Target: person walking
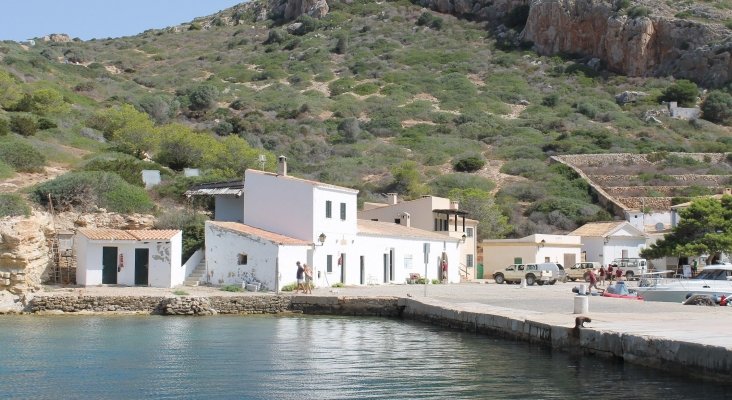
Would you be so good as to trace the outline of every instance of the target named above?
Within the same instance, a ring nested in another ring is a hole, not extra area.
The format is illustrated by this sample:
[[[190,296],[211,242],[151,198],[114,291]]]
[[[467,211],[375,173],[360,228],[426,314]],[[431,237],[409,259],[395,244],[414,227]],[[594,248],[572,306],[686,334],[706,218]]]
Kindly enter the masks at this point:
[[[597,277],[594,272],[595,271],[591,269],[589,272],[589,282],[590,284],[588,290],[589,291],[591,292],[591,290],[593,287],[597,290],[599,291],[600,290],[597,285],[597,281],[598,281]]]
[[[614,276],[614,265],[612,264],[610,264],[607,271],[608,273],[608,279],[609,279],[611,284],[612,284]]]
[[[303,264],[304,270],[305,284],[306,294],[312,294],[313,280],[313,272],[311,268],[311,267],[306,264]]]
[[[297,268],[296,278],[297,280],[297,285],[296,289],[294,293],[297,293],[301,291],[304,295],[305,293],[304,278],[304,268],[299,261],[296,262]]]

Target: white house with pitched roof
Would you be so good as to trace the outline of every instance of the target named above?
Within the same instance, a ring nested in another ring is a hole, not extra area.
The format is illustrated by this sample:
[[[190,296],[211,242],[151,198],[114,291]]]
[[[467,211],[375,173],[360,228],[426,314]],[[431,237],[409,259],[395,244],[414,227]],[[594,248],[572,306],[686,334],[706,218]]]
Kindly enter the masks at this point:
[[[585,255],[585,261],[598,262],[604,265],[609,265],[615,258],[636,258],[640,257],[640,251],[645,248],[648,237],[644,232],[637,228],[627,221],[613,221],[611,222],[595,222],[586,224],[572,232],[568,235],[576,235],[581,237],[582,245],[582,250]]]
[[[206,261],[208,282],[216,284],[260,283],[264,289],[272,290],[296,282],[297,260],[313,267],[316,286],[330,286],[336,283],[355,285],[390,283],[404,283],[413,273],[431,279],[442,279],[442,261],[447,260],[446,282],[459,282],[459,269],[449,263],[459,259],[460,239],[421,229],[397,225],[392,222],[361,221],[357,217],[357,190],[289,176],[285,157],[280,157],[278,174],[248,169],[245,173],[243,201],[243,223],[210,221],[206,225]]]
[[[182,284],[185,278],[185,267],[181,264],[182,250],[182,232],[178,230],[128,230],[83,228],[78,230],[74,240],[75,252],[78,256],[77,262],[76,279],[78,285],[89,286],[106,284],[133,285],[169,288]]]

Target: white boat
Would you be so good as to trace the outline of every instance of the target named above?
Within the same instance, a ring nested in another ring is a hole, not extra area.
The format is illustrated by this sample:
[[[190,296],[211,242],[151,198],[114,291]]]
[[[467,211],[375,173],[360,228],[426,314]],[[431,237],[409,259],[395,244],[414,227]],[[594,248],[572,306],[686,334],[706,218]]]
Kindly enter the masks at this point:
[[[658,275],[647,276],[646,279],[642,279],[642,284],[648,284],[637,288],[638,293],[647,301],[678,302],[681,303],[690,295],[698,294],[711,296],[732,295],[732,264],[716,264],[707,266],[696,277],[687,279],[683,278],[675,279],[666,281]]]

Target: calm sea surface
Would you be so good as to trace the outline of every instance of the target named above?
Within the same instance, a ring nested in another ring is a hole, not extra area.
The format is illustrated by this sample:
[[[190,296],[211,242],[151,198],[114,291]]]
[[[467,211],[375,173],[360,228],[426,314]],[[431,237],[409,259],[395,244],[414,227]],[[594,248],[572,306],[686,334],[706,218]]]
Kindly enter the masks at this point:
[[[394,320],[332,317],[129,317],[41,317],[0,317],[0,399],[116,399],[120,398],[195,399],[489,399],[497,398],[534,399],[723,399],[732,397],[732,387],[702,382],[617,362],[568,355],[521,343]]]

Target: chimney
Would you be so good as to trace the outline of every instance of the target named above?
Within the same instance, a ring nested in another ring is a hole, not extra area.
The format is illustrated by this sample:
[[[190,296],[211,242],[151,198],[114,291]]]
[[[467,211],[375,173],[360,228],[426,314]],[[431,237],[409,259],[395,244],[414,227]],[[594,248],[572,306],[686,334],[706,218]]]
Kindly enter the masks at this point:
[[[398,197],[397,193],[387,193],[387,203],[390,205],[396,205],[398,202]]]
[[[406,212],[402,213],[402,214],[404,221],[406,227],[411,227],[411,217],[409,213]]]
[[[458,210],[459,208],[459,202],[455,200],[451,200],[450,203],[450,209],[453,210]]]
[[[287,157],[283,155],[282,155],[278,157],[278,175],[285,176],[287,176]]]

